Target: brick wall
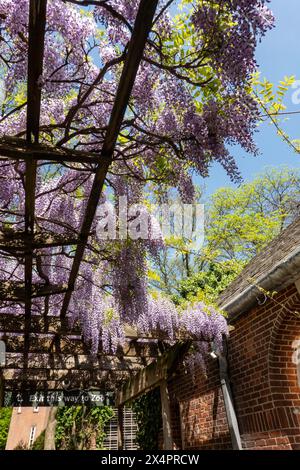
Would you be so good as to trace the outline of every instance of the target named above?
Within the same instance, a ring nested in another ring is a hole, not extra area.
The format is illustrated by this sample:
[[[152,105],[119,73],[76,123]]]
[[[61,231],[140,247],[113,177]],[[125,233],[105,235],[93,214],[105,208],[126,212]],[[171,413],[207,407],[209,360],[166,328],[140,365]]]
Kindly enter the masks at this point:
[[[168,383],[171,403],[172,419],[172,426],[174,433],[176,447],[192,450],[195,449],[222,449],[231,448],[230,438],[227,423],[222,393],[219,381],[218,369],[215,362],[212,359],[207,370],[207,378],[203,373],[200,368],[195,369],[194,374],[186,373],[181,369],[177,373]]]
[[[232,388],[243,445],[247,449],[300,449],[300,389],[297,379],[297,367],[293,362],[293,342],[300,339],[300,318],[292,313],[300,309],[300,297],[294,285],[280,292],[271,300],[262,299],[263,305],[258,305],[232,323],[235,328],[231,333],[229,343],[229,371],[232,384]],[[200,369],[196,370],[194,376],[181,370],[168,382],[172,408],[172,424],[177,448],[194,449],[231,449],[231,444],[216,362],[210,361],[206,378]]]
[[[21,409],[13,408],[13,411],[11,419],[7,441],[6,446],[6,450],[12,450],[16,448],[20,444],[28,446],[31,427],[33,426],[36,428],[35,433],[35,440],[45,429],[47,425],[49,410],[49,408],[44,407],[40,407],[36,413],[32,407],[22,407]]]
[[[297,366],[292,362],[293,352],[292,344],[294,340],[300,339],[300,319],[291,312],[300,311],[300,297],[294,285],[276,295],[273,300],[269,300],[262,305],[258,306],[242,316],[234,323],[235,329],[231,334],[229,345],[229,355],[230,373],[240,429],[244,446],[250,449],[298,449],[300,444],[300,415],[295,414],[300,404],[300,390],[297,380]]]

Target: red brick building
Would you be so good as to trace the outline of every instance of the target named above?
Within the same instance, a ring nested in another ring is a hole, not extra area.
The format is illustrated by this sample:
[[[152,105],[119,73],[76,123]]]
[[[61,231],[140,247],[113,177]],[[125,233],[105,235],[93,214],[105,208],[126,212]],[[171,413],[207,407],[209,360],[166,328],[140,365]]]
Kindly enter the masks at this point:
[[[6,446],[6,450],[14,450],[16,447],[21,445],[26,448],[31,448],[34,442],[45,429],[47,425],[49,412],[49,408],[35,406],[37,407],[15,407],[13,409]]]
[[[290,226],[262,252],[252,260],[239,276],[222,294],[219,300],[220,306],[227,311],[232,330],[228,339],[227,370],[227,382],[231,391],[233,410],[228,405],[226,410],[218,360],[211,358],[206,377],[198,370],[195,379],[181,370],[167,382],[172,406],[172,417],[173,437],[177,448],[192,449],[233,449],[232,437],[238,440],[244,449],[300,449],[300,219]],[[237,426],[231,420],[233,415],[237,420]]]

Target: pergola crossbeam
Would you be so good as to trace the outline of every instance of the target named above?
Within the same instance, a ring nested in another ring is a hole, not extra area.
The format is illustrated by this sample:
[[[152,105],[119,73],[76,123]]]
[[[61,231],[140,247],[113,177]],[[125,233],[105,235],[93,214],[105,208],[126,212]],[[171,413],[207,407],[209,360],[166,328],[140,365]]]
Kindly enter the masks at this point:
[[[19,282],[10,281],[0,282],[0,301],[4,301],[25,302],[26,304],[27,298],[27,287],[25,283]],[[32,284],[31,287],[31,299],[34,298],[46,297],[59,294],[63,294],[68,291],[68,285],[54,285]],[[25,332],[26,330],[26,312],[25,314]]]
[[[166,380],[171,372],[175,369],[177,365],[183,358],[190,346],[190,342],[185,342],[181,343],[177,343],[163,355],[140,371],[126,383],[122,387],[117,394],[116,405],[121,406],[160,385],[161,381]]]
[[[0,234],[0,250],[4,251],[10,254],[20,256],[25,255],[28,251],[37,249],[50,248],[64,246],[69,246],[76,245],[78,241],[77,237],[73,235],[64,235],[47,232],[34,233],[32,237],[24,232],[17,232],[9,231],[9,232]]]
[[[23,379],[17,378],[5,378],[5,392],[14,392],[21,389],[33,392],[39,391],[42,392],[57,390],[68,390],[65,386],[65,380],[52,380],[48,379],[38,380],[27,376],[23,376]],[[110,377],[106,375],[98,378],[92,378],[89,376],[82,378],[74,375],[71,381],[72,385],[71,390],[78,390],[82,391],[89,390],[99,390],[112,391],[115,389],[116,383],[119,384],[129,376],[122,377]]]
[[[31,319],[31,333],[37,333],[41,332],[46,333],[54,333],[59,334],[62,330],[62,321],[60,317],[51,315],[46,316],[34,314]],[[124,331],[126,339],[130,341],[140,340],[152,342],[169,341],[170,339],[167,333],[158,332],[147,333],[141,332],[137,329],[125,324]],[[2,312],[4,313],[0,313],[0,332],[21,333],[24,327],[24,315],[20,313],[16,316],[9,313]],[[73,327],[67,327],[64,324],[63,333],[65,335],[81,335],[82,330],[79,324],[75,323]],[[194,337],[183,332],[176,335],[175,334],[174,341],[199,341],[199,337]],[[46,286],[41,288],[41,294],[47,295],[58,293],[51,290],[51,286]],[[67,288],[67,286],[60,286],[63,290],[63,287]],[[46,289],[50,290],[50,294],[48,293]]]
[[[27,368],[26,370],[22,369],[11,368],[3,370],[3,377],[6,383],[9,381],[23,381],[37,383],[51,381],[63,384],[64,381],[71,381],[75,380],[86,384],[90,380],[106,383],[104,382],[110,377],[116,380],[123,380],[130,377],[131,373],[130,371],[125,371],[111,370],[107,371],[81,370],[37,369]]]
[[[42,144],[37,144],[33,143],[29,145],[24,139],[8,137],[2,137],[0,140],[0,160],[22,160],[26,161],[31,159],[36,161],[38,160],[51,163],[60,164],[66,163],[89,164],[95,164],[99,163],[99,154],[77,151],[72,149],[60,148],[55,148]]]
[[[113,370],[131,370],[135,371],[146,365],[142,359],[137,357],[118,358],[115,356],[98,356],[96,359],[86,355],[78,355],[51,353],[29,353],[28,358],[28,368],[32,369],[47,370],[101,370],[106,371]],[[6,353],[6,369],[23,369],[24,365],[23,361],[23,357],[21,353]]]
[[[83,343],[82,336],[64,336],[53,334],[36,334],[30,333],[29,337],[30,341],[29,353],[40,354],[49,354],[53,353],[58,354],[84,355],[88,356],[89,352],[87,345]],[[117,357],[136,357],[141,359],[152,360],[156,359],[160,354],[158,346],[153,343],[142,343],[129,341],[125,343],[123,347],[119,346],[114,356]],[[7,353],[21,353],[24,349],[24,338],[22,334],[0,333],[0,339],[5,341]],[[100,344],[101,356],[111,356],[111,354],[103,352]]]

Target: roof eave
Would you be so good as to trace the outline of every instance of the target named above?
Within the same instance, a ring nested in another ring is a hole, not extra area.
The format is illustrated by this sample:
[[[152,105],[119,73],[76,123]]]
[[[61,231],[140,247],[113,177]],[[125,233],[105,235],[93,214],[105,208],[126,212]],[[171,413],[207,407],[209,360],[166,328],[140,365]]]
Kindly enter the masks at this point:
[[[241,315],[253,307],[258,304],[258,298],[264,296],[264,291],[271,293],[278,292],[297,281],[300,277],[300,249],[298,246],[295,251],[269,272],[260,278],[253,280],[253,282],[250,286],[237,296],[222,304],[220,304],[220,308],[228,313],[228,319],[230,322],[236,320]]]

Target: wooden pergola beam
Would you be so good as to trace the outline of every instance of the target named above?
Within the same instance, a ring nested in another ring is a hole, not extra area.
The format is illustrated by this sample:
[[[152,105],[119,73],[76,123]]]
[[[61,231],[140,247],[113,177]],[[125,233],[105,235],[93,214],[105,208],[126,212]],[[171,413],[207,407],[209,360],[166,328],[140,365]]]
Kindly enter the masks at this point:
[[[121,387],[116,396],[116,404],[120,409],[126,403],[155,388],[159,387],[160,391],[164,442],[164,450],[173,450],[174,445],[173,441],[171,417],[171,412],[170,399],[167,380],[172,374],[190,347],[191,342],[187,342],[176,344],[167,352],[145,368],[140,370],[135,376],[131,378]]]
[[[0,250],[4,251],[12,255],[24,256],[28,250],[33,249],[51,248],[55,247],[76,245],[78,242],[78,238],[74,235],[64,235],[47,232],[34,233],[32,237],[28,236],[25,232],[11,232],[5,233],[0,233]]]
[[[82,243],[78,245],[75,255],[69,279],[69,285],[70,291],[65,295],[61,313],[62,319],[66,316],[71,298],[72,290],[74,290],[76,281],[92,225],[108,171],[112,161],[117,140],[124,118],[140,63],[142,59],[147,39],[150,32],[158,1],[159,0],[141,0],[135,22],[131,39],[129,43],[128,50],[121,76],[107,131],[101,152],[100,162],[97,167],[94,180],[81,229],[80,236],[80,240]]]
[[[31,333],[53,333],[60,334],[62,331],[62,322],[60,317],[51,315],[41,315],[33,314],[31,318]],[[140,332],[139,330],[128,325],[125,325],[124,332],[125,336],[128,341],[143,340],[144,342],[139,344],[147,344],[166,341],[169,341],[170,339],[167,333],[162,333],[158,332],[148,333]],[[22,333],[24,330],[24,314],[13,315],[10,313],[0,312],[0,333]],[[53,290],[54,286],[47,286],[39,285],[35,287],[36,297],[41,297],[58,293],[67,288],[66,285],[55,287],[56,291]],[[75,323],[73,327],[64,327],[63,332],[64,336],[71,335],[82,335],[82,330],[79,324]],[[199,337],[194,337],[183,332],[176,335],[175,334],[174,341],[190,341],[195,342],[199,341]],[[11,288],[9,283],[5,283],[6,287],[4,289],[5,292]],[[1,287],[0,289],[0,301],[1,299]]]
[[[125,439],[124,438],[124,406],[120,405],[122,406],[118,406],[118,417],[117,430],[117,434],[118,450],[123,450],[124,448]]]
[[[161,410],[162,410],[163,434],[164,444],[163,446],[164,450],[173,450],[174,440],[173,442],[172,423],[171,413],[170,398],[168,388],[167,380],[163,379],[160,383]]]
[[[2,137],[0,140],[0,160],[22,160],[26,161],[31,159],[46,162],[58,164],[68,163],[89,164],[95,164],[99,163],[99,154],[87,152],[83,152],[71,149],[49,147],[43,144],[37,144],[33,143],[29,145],[24,139],[8,137]],[[78,171],[82,170],[78,167]]]
[[[183,357],[190,346],[189,342],[184,343],[177,343],[162,356],[145,368],[140,371],[126,383],[122,387],[118,392],[116,399],[116,405],[120,406],[159,386],[162,381],[166,380],[171,371],[175,368],[177,364]]]
[[[9,281],[5,281],[0,283],[0,301],[21,302],[25,302],[25,313],[24,332],[28,331],[28,317],[26,311],[26,307],[28,299],[27,287],[26,283],[20,282]],[[46,297],[59,294],[62,294],[68,291],[68,285],[55,285],[35,284],[31,284],[31,294],[30,299],[35,298]]]
[[[39,137],[40,108],[41,104],[41,87],[39,82],[43,73],[44,43],[45,38],[46,20],[47,0],[30,0],[29,7],[29,24],[28,47],[27,113],[26,134],[27,143],[38,143]],[[32,159],[26,160],[25,187],[25,232],[29,239],[34,235],[35,195],[36,183],[37,162]],[[33,257],[33,249],[29,242],[29,247],[25,257],[25,333],[24,356],[24,367],[26,367],[26,359],[28,352],[32,297],[32,279]]]
[[[48,333],[59,334],[61,331],[61,320],[59,317],[50,315],[42,315],[32,314],[31,319],[31,333]],[[0,311],[0,333],[22,333],[24,330],[24,314],[13,315],[13,314]],[[63,333],[66,335],[79,335],[81,338],[82,330],[77,322],[72,328],[70,327]]]
[[[63,381],[49,380],[41,380],[37,381],[36,379],[26,381],[26,377],[23,377],[23,379],[13,378],[15,379],[6,380],[4,386],[4,392],[10,391],[14,392],[17,390],[30,391],[37,392],[35,391],[60,390],[64,390],[65,388]],[[91,377],[83,378],[77,377],[72,379],[72,390],[88,390],[93,389],[111,391],[115,390],[115,377],[102,376],[102,378],[95,380],[91,380]],[[116,383],[121,383],[124,378],[119,378]]]
[[[81,336],[72,336],[72,337],[53,334],[54,335],[46,334],[48,335],[30,333],[29,337],[30,341],[29,353],[42,354],[47,353],[79,355],[89,355],[89,351]],[[118,347],[115,357],[136,357],[142,360],[156,359],[160,354],[156,344],[150,344],[138,343],[135,341],[130,341],[122,347]],[[24,349],[24,337],[22,334],[0,333],[0,339],[5,342],[7,352],[21,353]],[[103,352],[100,344],[100,356],[111,355],[111,354]]]
[[[29,333],[29,353],[48,353],[52,352],[68,354],[88,354],[87,346],[83,343],[82,336],[77,336],[70,339],[68,337],[60,336],[55,334],[51,335],[47,334],[37,334]],[[6,349],[8,353],[11,352],[20,353],[24,351],[24,335],[19,333],[15,334],[11,333],[0,333],[0,339],[4,341],[6,345]]]
[[[29,26],[28,49],[28,69],[27,74],[28,78],[27,83],[27,116],[26,139],[28,144],[34,143],[37,144],[39,139],[40,112],[41,106],[41,86],[40,82],[43,72],[44,47],[45,37],[47,0],[30,0],[29,9]]]
[[[39,384],[39,383],[48,382],[56,383],[56,389],[59,385],[62,386],[68,382],[68,386],[70,383],[70,388],[74,388],[72,386],[79,383],[86,384],[91,380],[95,383],[103,383],[110,379],[119,382],[125,379],[126,380],[131,375],[131,371],[121,370],[98,371],[92,370],[80,370],[46,369],[42,370],[29,368],[25,369],[13,369],[11,368],[2,370],[5,386],[6,388],[10,381],[16,381],[19,383],[23,381]]]
[[[117,358],[116,356],[102,356],[100,355],[96,358],[86,355],[77,355],[53,353],[28,353],[28,368],[42,370],[92,370],[113,371],[117,370],[124,371],[136,371],[145,365],[143,359],[136,357]],[[12,353],[6,352],[6,364],[4,370],[15,369],[23,369],[24,365],[22,353]]]

